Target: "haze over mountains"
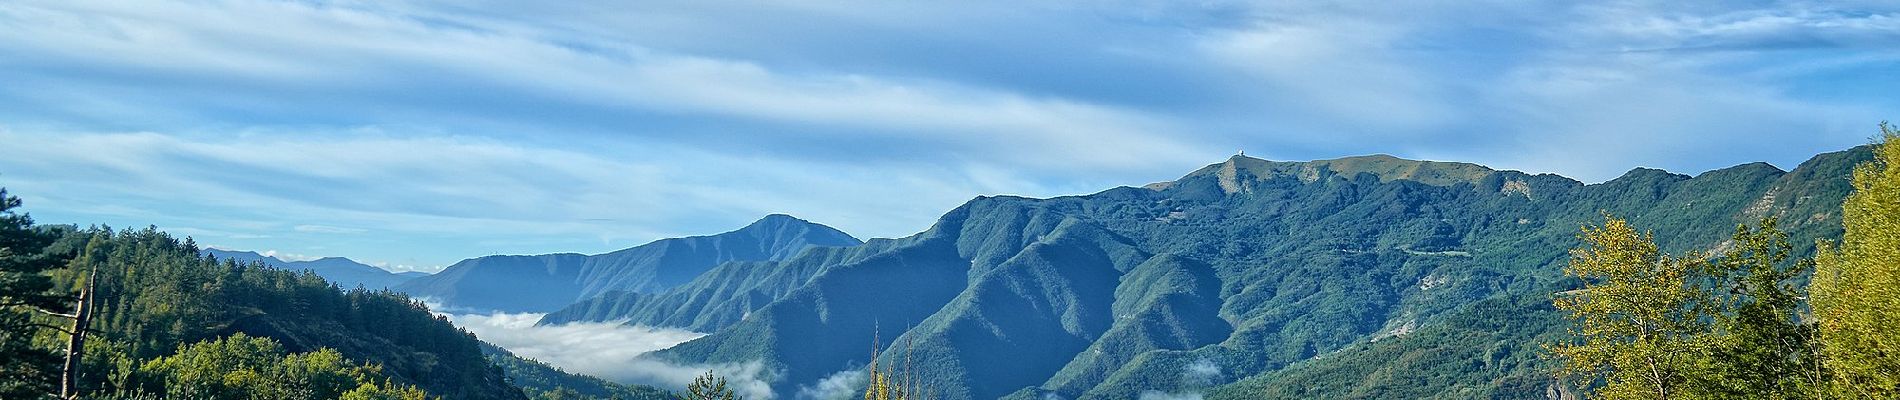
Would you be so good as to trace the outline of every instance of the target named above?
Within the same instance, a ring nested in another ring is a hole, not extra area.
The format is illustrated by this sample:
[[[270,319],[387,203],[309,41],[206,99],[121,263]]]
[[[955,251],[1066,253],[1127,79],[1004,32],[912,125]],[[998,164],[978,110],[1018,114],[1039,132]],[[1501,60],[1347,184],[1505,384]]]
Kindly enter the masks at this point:
[[[616,291],[638,293],[659,292],[687,282],[721,263],[740,261],[775,261],[789,258],[809,248],[855,246],[861,241],[833,228],[781,214],[772,214],[738,230],[713,235],[664,239],[622,250],[597,255],[565,254],[487,256],[460,261],[435,274],[408,281],[394,289],[446,306],[450,309],[463,311],[544,312],[554,311],[580,300]]]
[[[240,251],[217,249],[203,249],[203,253],[220,259],[233,260],[243,263],[258,262],[281,269],[294,271],[309,270],[321,276],[326,280],[345,288],[360,286],[372,289],[392,288],[402,283],[429,274],[421,272],[394,272],[340,257],[325,257],[313,260],[287,261],[274,256],[267,256],[251,251]]]

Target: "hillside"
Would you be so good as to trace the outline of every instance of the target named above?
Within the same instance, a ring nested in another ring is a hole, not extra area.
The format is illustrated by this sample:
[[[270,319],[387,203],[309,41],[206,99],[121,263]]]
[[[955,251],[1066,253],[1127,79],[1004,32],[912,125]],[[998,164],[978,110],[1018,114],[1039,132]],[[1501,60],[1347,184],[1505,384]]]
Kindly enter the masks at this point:
[[[1289,164],[1237,156],[1170,182],[1059,198],[981,197],[952,210],[921,234],[852,248],[807,252],[783,261],[727,264],[669,292],[610,295],[548,316],[562,320],[630,318],[635,323],[711,330],[713,334],[657,353],[656,357],[691,363],[764,362],[779,374],[773,388],[785,394],[869,362],[865,348],[878,335],[914,356],[917,373],[946,398],[1134,398],[1144,392],[1283,397],[1312,395],[1279,389],[1309,387],[1329,393],[1365,393],[1370,398],[1423,393],[1537,398],[1552,388],[1531,340],[1554,329],[1545,294],[1568,288],[1558,272],[1579,228],[1609,212],[1655,232],[1667,250],[1706,249],[1718,246],[1736,226],[1773,213],[1799,244],[1841,235],[1838,211],[1851,166],[1870,157],[1865,148],[1817,156],[1789,172],[1758,162],[1690,176],[1639,168],[1608,182],[1587,185],[1561,176],[1498,171],[1471,164],[1411,161],[1381,155]],[[1503,312],[1520,317],[1481,323],[1472,318]]]
[[[854,246],[860,243],[857,239],[830,227],[775,213],[734,231],[712,235],[664,239],[635,247],[598,255],[556,254],[527,256],[513,255],[488,256],[461,261],[436,274],[415,279],[398,286],[396,290],[441,304],[452,310],[522,312],[543,312],[554,311],[577,301],[616,291],[639,293],[662,291],[683,284],[720,264],[731,262],[784,260],[812,247]]]
[[[416,386],[435,396],[459,399],[524,399],[523,394],[508,383],[502,370],[490,364],[472,335],[431,314],[424,306],[397,293],[360,289],[342,290],[309,271],[288,271],[251,263],[203,257],[195,245],[152,229],[119,231],[102,230],[68,231],[48,252],[77,255],[67,269],[54,271],[55,292],[70,292],[83,278],[78,272],[98,268],[97,307],[82,386],[95,393],[119,393],[144,387],[140,377],[124,375],[126,366],[173,353],[190,344],[238,335],[270,339],[292,354],[332,349],[351,364],[373,363],[394,382]]]

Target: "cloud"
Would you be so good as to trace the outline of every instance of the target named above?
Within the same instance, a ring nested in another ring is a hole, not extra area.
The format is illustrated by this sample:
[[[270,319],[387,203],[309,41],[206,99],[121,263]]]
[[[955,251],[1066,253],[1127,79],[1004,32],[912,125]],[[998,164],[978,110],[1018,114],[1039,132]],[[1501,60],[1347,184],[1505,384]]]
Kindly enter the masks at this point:
[[[676,329],[634,326],[611,322],[589,322],[544,326],[535,325],[544,314],[534,313],[498,313],[494,314],[441,314],[458,326],[468,330],[484,341],[503,347],[520,356],[545,362],[571,372],[589,375],[624,383],[646,384],[677,390],[682,389],[696,377],[710,370],[727,380],[738,393],[748,398],[769,399],[773,396],[769,383],[773,375],[759,362],[710,365],[682,365],[654,359],[643,355],[700,337],[705,334]]]
[[[40,67],[79,66],[137,70],[157,80],[175,81],[215,76],[292,90],[289,95],[222,90],[219,95],[172,100],[193,109],[219,106],[226,102],[257,102],[261,114],[278,114],[300,105],[343,109],[350,115],[376,116],[389,110],[466,121],[470,116],[444,106],[467,106],[460,96],[397,96],[401,104],[374,100],[389,85],[403,89],[454,92],[476,89],[552,101],[595,118],[632,111],[668,118],[678,116],[826,127],[804,132],[850,139],[920,143],[994,161],[1048,168],[1147,166],[1158,160],[1181,161],[1199,152],[1196,145],[1167,136],[1175,127],[1139,111],[1092,104],[1077,99],[1043,98],[938,80],[889,78],[856,73],[787,73],[747,60],[671,53],[612,38],[571,36],[536,25],[481,19],[482,25],[461,24],[468,16],[336,3],[323,5],[237,1],[222,3],[155,5],[128,3],[22,3],[0,9],[16,26],[0,49],[34,57]],[[499,124],[542,124],[540,107],[496,97],[501,104],[481,116],[504,118]],[[327,102],[296,94],[316,90],[344,92],[369,103]],[[348,61],[337,65],[297,62],[311,57]],[[1145,157],[1092,157],[1088,154],[1135,152]],[[745,134],[770,139],[771,133]],[[196,101],[216,101],[220,104],[189,104]]]
[[[1203,388],[1222,383],[1224,379],[1221,368],[1211,360],[1203,357],[1183,368],[1182,379],[1184,387]]]
[[[799,386],[796,398],[803,400],[836,400],[849,399],[868,385],[868,373],[860,368],[852,368],[835,373],[820,380],[809,386]]]
[[[288,253],[272,249],[260,252],[259,254],[268,257],[276,258],[280,260],[293,262],[298,261],[309,261],[321,258],[317,256],[311,256],[302,254]]]
[[[401,264],[384,261],[374,261],[367,264],[396,273],[411,272],[420,272],[432,274],[441,271],[447,267],[440,265],[428,266],[422,266],[407,264]]]
[[[863,236],[902,236],[921,230],[945,210],[981,194],[1064,195],[1170,179],[1239,150],[1275,159],[1304,160],[1373,153],[1463,161],[1602,182],[1638,165],[1691,173],[1758,160],[1788,168],[1814,154],[1864,143],[1873,122],[1894,117],[1896,6],[1879,2],[1704,4],[1665,2],[1211,2],[1144,4],[979,1],[951,5],[748,2],[639,4],[404,1],[279,2],[247,0],[177,3],[26,1],[0,3],[0,82],[0,174],[45,221],[190,228],[221,244],[435,266],[495,253],[606,252],[664,237],[720,232],[773,212],[791,213]]]
[[[1204,398],[1200,393],[1170,393],[1150,390],[1141,392],[1138,397],[1139,400],[1200,400]]]
[[[1659,8],[1649,5],[1625,3],[1587,8],[1592,28],[1584,30],[1632,45],[1626,49],[1634,51],[1734,51],[1864,47],[1871,48],[1900,49],[1900,12],[1887,12],[1839,9],[1804,3],[1782,3],[1760,8],[1723,10],[1710,13],[1693,13]]]
[[[320,233],[341,234],[355,234],[367,232],[367,229],[338,227],[322,225],[306,225],[293,226],[293,230],[300,232]]]

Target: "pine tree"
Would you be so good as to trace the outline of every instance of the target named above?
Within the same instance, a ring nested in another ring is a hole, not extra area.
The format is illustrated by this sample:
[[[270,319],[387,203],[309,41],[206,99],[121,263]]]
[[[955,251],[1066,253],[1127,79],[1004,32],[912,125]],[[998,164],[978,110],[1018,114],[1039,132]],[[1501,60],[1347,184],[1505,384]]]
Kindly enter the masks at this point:
[[[697,378],[687,386],[687,392],[680,398],[684,400],[728,400],[743,399],[735,394],[733,390],[728,387],[727,382],[723,377],[717,376],[713,371],[709,370]]]
[[[1900,144],[1900,131],[1885,123],[1881,123],[1881,144],[1876,147],[1874,160],[1857,167],[1853,174],[1854,191],[1843,204],[1844,237],[1839,244],[1820,243],[1818,265],[1810,287],[1812,308],[1818,322],[1824,367],[1834,375],[1830,382],[1834,396],[1846,398],[1900,398]]]
[[[45,272],[62,267],[68,255],[48,254],[45,249],[56,240],[57,235],[35,226],[30,216],[15,210],[22,205],[21,199],[9,195],[4,188],[0,188],[0,377],[0,398],[15,399],[39,398],[56,391],[55,383],[61,372],[60,356],[49,349],[33,345],[33,337],[45,330],[66,332],[71,329],[47,323],[35,317],[43,315],[65,315],[71,312],[73,300],[71,296],[55,291],[53,281]]]
[[[1608,216],[1601,228],[1584,227],[1581,237],[1586,246],[1574,250],[1565,274],[1578,278],[1584,288],[1559,294],[1554,305],[1574,319],[1569,332],[1580,341],[1553,345],[1547,347],[1562,363],[1558,376],[1605,383],[1597,389],[1597,397],[1605,399],[1684,399],[1686,387],[1693,377],[1701,373],[1699,365],[1709,352],[1707,333],[1714,309],[1713,302],[1704,287],[1709,269],[1700,253],[1678,258],[1660,252],[1651,234],[1638,232],[1623,220]]]

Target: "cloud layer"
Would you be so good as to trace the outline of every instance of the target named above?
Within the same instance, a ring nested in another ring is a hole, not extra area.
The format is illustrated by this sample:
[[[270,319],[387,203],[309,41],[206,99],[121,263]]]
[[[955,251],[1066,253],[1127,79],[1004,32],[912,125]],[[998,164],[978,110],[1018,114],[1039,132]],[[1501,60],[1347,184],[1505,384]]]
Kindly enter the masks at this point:
[[[902,236],[925,228],[937,214],[979,194],[1061,195],[1170,179],[1240,149],[1271,158],[1301,160],[1371,153],[1467,161],[1601,182],[1639,165],[1693,173],[1756,160],[1789,167],[1813,154],[1864,143],[1874,124],[1900,108],[1900,7],[1886,2],[1358,2],[1303,3],[1222,1],[1163,4],[980,1],[938,5],[822,2],[514,2],[229,0],[176,3],[27,0],[0,5],[0,142],[0,177],[43,221],[160,226],[233,248],[271,248],[428,269],[491,253],[604,252],[662,237],[719,232],[771,212],[791,213],[863,236]]]
[[[565,324],[552,326],[535,326],[544,313],[499,314],[442,314],[454,324],[470,331],[483,340],[509,350],[519,356],[545,362],[568,371],[625,383],[652,385],[679,391],[696,377],[710,370],[725,378],[736,391],[747,398],[772,399],[769,383],[773,375],[758,362],[724,365],[682,365],[641,357],[653,351],[664,349],[700,337],[705,334],[676,329],[624,325],[610,322]]]

